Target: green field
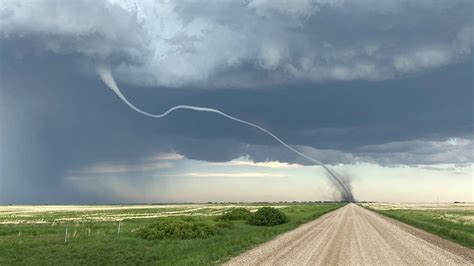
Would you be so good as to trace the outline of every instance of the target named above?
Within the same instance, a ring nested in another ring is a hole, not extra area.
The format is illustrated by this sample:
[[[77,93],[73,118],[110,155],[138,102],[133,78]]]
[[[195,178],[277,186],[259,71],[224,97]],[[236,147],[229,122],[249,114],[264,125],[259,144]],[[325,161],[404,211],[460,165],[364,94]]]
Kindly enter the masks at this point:
[[[199,265],[219,263],[275,236],[296,227],[301,224],[344,205],[339,203],[316,203],[308,204],[264,205],[277,207],[289,217],[289,223],[269,227],[248,225],[244,220],[223,222],[215,218],[226,211],[237,206],[254,211],[263,205],[225,205],[221,204],[181,205],[146,205],[110,206],[0,206],[0,265],[25,264],[33,265],[44,264],[52,265],[59,264],[102,264],[111,265],[122,264]],[[138,235],[140,229],[160,221],[165,221],[172,219],[191,219],[216,229],[216,234],[205,239],[172,240],[145,240]]]
[[[474,248],[474,204],[468,204],[457,203],[447,204],[387,204],[374,203],[370,204],[363,204],[363,206],[382,214],[413,226],[446,239],[453,241],[470,248]]]

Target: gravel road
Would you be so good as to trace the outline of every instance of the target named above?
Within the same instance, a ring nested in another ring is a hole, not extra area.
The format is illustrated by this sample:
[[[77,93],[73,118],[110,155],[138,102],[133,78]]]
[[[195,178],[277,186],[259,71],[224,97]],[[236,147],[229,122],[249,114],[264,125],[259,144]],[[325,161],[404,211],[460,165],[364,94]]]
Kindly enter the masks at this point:
[[[294,230],[281,235],[272,240],[258,246],[230,260],[226,265],[474,265],[474,251],[409,226],[365,209],[355,204],[349,204],[341,208],[303,225]]]

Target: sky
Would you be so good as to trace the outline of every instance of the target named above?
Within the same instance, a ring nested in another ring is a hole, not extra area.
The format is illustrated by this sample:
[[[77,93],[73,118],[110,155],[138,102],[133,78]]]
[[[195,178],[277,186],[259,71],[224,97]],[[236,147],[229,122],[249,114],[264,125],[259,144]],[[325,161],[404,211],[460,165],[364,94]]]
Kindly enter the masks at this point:
[[[160,1],[106,0],[102,1],[0,0],[0,204],[119,203],[236,201],[294,201],[339,200],[341,195],[322,168],[293,153],[264,133],[215,114],[180,110],[162,119],[152,119],[133,111],[102,82],[96,71],[98,65],[109,65],[121,90],[131,102],[150,113],[161,113],[175,105],[184,104],[215,108],[268,129],[296,149],[324,163],[349,184],[357,200],[403,202],[473,201],[474,128],[473,75],[473,2],[469,0],[438,1],[370,0],[291,0]]]

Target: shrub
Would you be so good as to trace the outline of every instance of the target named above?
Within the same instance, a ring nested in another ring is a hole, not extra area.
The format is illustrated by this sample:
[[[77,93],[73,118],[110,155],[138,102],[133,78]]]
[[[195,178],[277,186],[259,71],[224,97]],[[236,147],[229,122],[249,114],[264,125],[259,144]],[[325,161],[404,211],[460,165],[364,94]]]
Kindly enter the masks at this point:
[[[221,220],[216,223],[216,225],[217,227],[223,229],[230,229],[234,227],[234,225],[231,221],[227,220]]]
[[[221,220],[233,221],[234,220],[247,220],[251,213],[248,209],[244,208],[234,208],[229,211],[226,212],[220,216],[219,217],[218,219]]]
[[[265,226],[272,226],[282,224],[288,222],[288,218],[286,214],[279,210],[275,208],[271,207],[263,207],[259,209],[256,212],[251,214],[248,219],[247,222],[252,225]]]
[[[137,230],[137,234],[141,237],[148,240],[167,239],[186,239],[207,238],[216,234],[217,233],[217,229],[211,225],[196,221],[192,219],[165,219],[157,222],[146,227],[141,228]]]

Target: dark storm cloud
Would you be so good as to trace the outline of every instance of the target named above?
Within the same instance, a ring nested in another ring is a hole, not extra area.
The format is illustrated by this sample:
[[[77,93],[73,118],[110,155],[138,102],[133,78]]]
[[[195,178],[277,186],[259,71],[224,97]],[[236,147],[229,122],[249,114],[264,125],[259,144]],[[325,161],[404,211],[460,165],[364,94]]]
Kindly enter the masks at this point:
[[[341,1],[273,1],[221,2],[211,5],[174,1],[153,9],[154,2],[146,2],[136,10],[119,1],[119,5],[92,1],[57,2],[51,1],[4,1],[0,8],[0,102],[1,144],[0,202],[65,201],[93,202],[103,199],[100,195],[82,195],[62,186],[62,177],[96,162],[123,162],[131,164],[159,152],[175,151],[189,158],[210,161],[227,161],[247,154],[255,161],[276,160],[306,164],[263,134],[213,114],[179,111],[162,120],[149,119],[131,111],[97,77],[94,69],[97,62],[106,61],[114,65],[120,87],[130,100],[146,111],[159,113],[174,105],[185,104],[215,108],[267,128],[289,143],[329,164],[366,162],[396,164],[472,163],[473,116],[472,101],[472,5],[471,1],[382,1],[345,2]],[[159,12],[152,17],[148,12]]]
[[[175,151],[189,158],[210,161],[226,161],[248,154],[256,161],[274,160],[307,163],[284,150],[263,134],[212,114],[185,112],[178,112],[163,120],[149,119],[132,112],[94,76],[87,78],[64,67],[70,59],[50,55],[43,58],[14,60],[4,55],[10,64],[2,66],[2,125],[2,188],[6,190],[2,195],[7,199],[21,198],[25,200],[39,198],[45,201],[83,197],[60,189],[61,179],[70,172],[96,162],[133,162],[159,152]],[[256,123],[272,130],[291,144],[302,147],[325,163],[354,163],[360,161],[378,161],[384,164],[397,163],[411,164],[430,163],[429,158],[438,156],[445,147],[431,150],[420,156],[409,156],[415,146],[422,148],[426,141],[445,141],[449,138],[472,138],[472,91],[469,65],[458,65],[404,80],[392,81],[348,83],[301,84],[269,90],[238,90],[152,89],[123,86],[124,92],[138,105],[151,112],[160,112],[176,104],[189,104],[214,107]],[[464,147],[464,152],[469,152],[473,145]],[[392,142],[402,142],[397,145],[382,145]],[[431,163],[438,163],[444,160],[432,160]],[[87,200],[98,200],[96,195]],[[443,162],[449,162],[449,153]],[[42,67],[48,62],[48,68]]]
[[[322,1],[318,0],[272,1],[263,0],[194,2],[190,1],[123,1],[119,0],[101,1],[79,0],[72,2],[60,2],[52,0],[24,1],[4,0],[0,14],[0,26],[3,39],[32,38],[41,45],[37,49],[62,54],[77,54],[94,61],[106,61],[113,64],[121,82],[138,85],[179,87],[186,86],[222,88],[235,87],[255,88],[283,84],[291,84],[295,81],[356,80],[375,80],[392,79],[464,61],[472,52],[472,2],[467,0],[453,1],[378,1],[374,0],[354,1]]]

